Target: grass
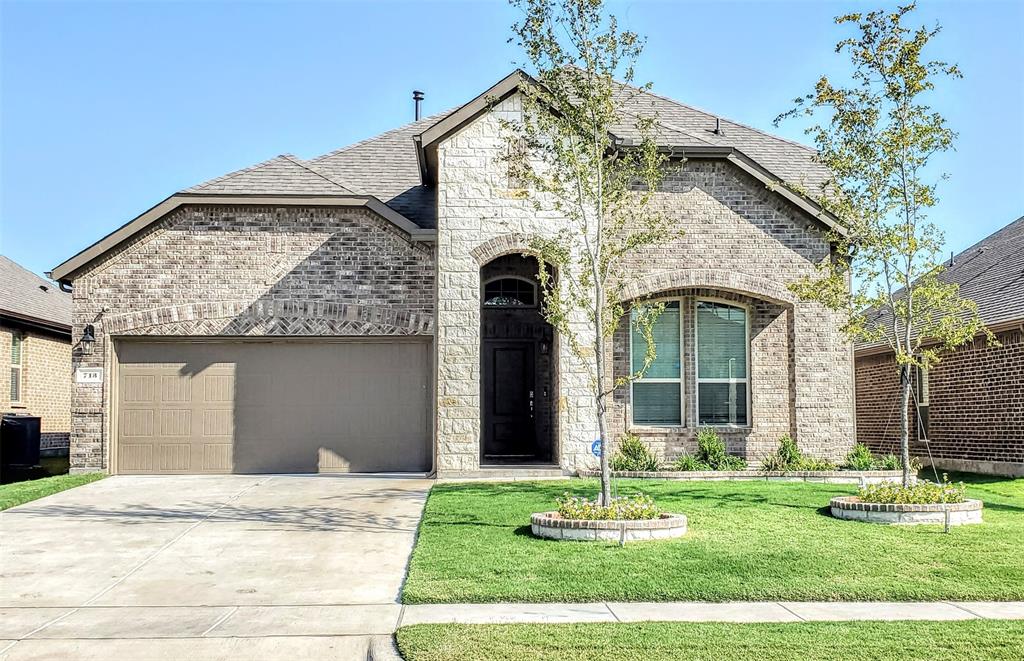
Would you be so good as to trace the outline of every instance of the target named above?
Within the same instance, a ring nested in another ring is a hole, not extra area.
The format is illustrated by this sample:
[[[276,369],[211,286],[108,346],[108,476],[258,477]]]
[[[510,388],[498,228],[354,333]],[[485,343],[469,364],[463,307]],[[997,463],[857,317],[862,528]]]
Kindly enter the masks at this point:
[[[106,475],[99,473],[87,473],[71,475],[59,475],[32,480],[0,485],[0,511],[13,507],[56,493],[95,481]]]
[[[811,483],[616,481],[619,494],[643,490],[666,510],[688,515],[690,530],[682,539],[628,544],[570,542],[536,539],[529,533],[529,514],[554,508],[554,499],[566,491],[593,497],[599,487],[596,481],[437,484],[430,492],[403,595],[404,603],[558,602],[708,600],[1015,600],[1024,598],[1024,480],[977,477],[970,483],[967,495],[985,500],[985,524],[959,527],[946,535],[940,526],[896,527],[832,519],[826,506],[831,496],[855,492],[855,486]]]
[[[654,661],[672,661],[686,659],[769,661],[795,659],[875,661],[1024,659],[1024,622],[963,621],[959,622],[868,622],[769,624],[680,623],[516,625],[420,625],[398,629],[397,638],[399,648],[407,661],[602,661],[606,659]]]

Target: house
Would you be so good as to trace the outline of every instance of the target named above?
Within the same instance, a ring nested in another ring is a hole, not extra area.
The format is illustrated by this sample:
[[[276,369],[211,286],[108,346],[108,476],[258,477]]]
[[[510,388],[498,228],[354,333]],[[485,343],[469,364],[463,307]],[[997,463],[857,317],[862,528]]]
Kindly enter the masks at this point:
[[[531,237],[554,231],[561,219],[517,195],[502,153],[507,147],[502,120],[521,113],[518,70],[462,106],[309,160],[286,154],[176,193],[54,269],[52,276],[74,287],[74,337],[96,339],[75,351],[74,364],[100,380],[75,385],[72,470],[151,473],[434,471],[440,476],[494,474],[492,468],[570,472],[595,465],[596,420],[583,368],[538,312],[537,261],[527,256]],[[810,149],[653,94],[643,94],[635,111],[660,113],[659,136],[686,164],[667,179],[655,202],[687,232],[680,238],[637,255],[626,301],[653,295],[670,300],[658,327],[660,358],[644,380],[619,391],[609,416],[616,437],[631,429],[667,459],[694,448],[698,426],[720,428],[731,452],[755,459],[773,451],[783,433],[793,434],[806,452],[837,459],[853,444],[853,356],[834,315],[815,303],[797,301],[785,286],[831,256],[828,229],[841,230],[834,218],[778,181],[818,185],[828,177]],[[606,357],[622,375],[637,351],[625,321]]]
[[[916,370],[912,384],[914,399],[912,406],[911,454],[938,468],[1024,476],[1024,216],[950,259],[940,279],[958,284],[961,295],[975,301],[982,320],[995,335],[999,345],[989,345],[983,335],[941,358],[941,362],[927,371]],[[856,347],[856,416],[858,440],[879,452],[899,452],[898,370],[892,352],[878,345],[863,344]]]
[[[72,308],[71,296],[52,283],[30,272],[5,256],[0,255],[0,368],[4,377],[0,380],[0,413],[13,413],[40,417],[40,450],[45,454],[64,454],[68,451],[71,422],[71,330]]]

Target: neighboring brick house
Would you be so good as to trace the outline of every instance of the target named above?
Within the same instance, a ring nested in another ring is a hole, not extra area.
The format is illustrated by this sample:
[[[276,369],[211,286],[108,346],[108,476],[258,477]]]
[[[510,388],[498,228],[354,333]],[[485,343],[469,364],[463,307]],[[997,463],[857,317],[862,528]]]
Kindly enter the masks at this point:
[[[40,416],[41,450],[48,454],[67,453],[71,424],[71,296],[56,285],[26,270],[5,256],[0,255],[0,374],[0,412]]]
[[[1024,476],[1024,216],[950,259],[941,279],[959,284],[961,295],[976,301],[981,318],[1000,343],[991,347],[983,336],[942,357],[941,362],[926,373],[917,372],[912,383],[920,415],[914,415],[916,404],[912,404],[911,454],[939,468]],[[865,345],[856,347],[857,439],[878,452],[898,452],[899,436],[898,394],[899,374],[892,352],[876,346]]]
[[[75,367],[103,370],[100,382],[75,386],[71,468],[120,472],[436,471],[440,475],[486,474],[493,467],[569,472],[595,464],[596,421],[584,369],[538,312],[537,261],[526,256],[532,236],[553,233],[562,220],[520,198],[500,157],[507,147],[501,120],[519,116],[521,72],[515,72],[465,105],[311,160],[283,156],[179,192],[53,270],[53,276],[74,286],[74,337],[93,333],[96,345],[74,356]],[[667,459],[694,448],[696,427],[713,424],[726,436],[731,451],[756,461],[789,433],[810,453],[840,459],[853,443],[853,357],[835,315],[816,304],[794,300],[786,285],[831,257],[827,229],[840,230],[833,217],[778,182],[796,180],[809,187],[828,179],[812,150],[652,94],[644,94],[635,109],[657,108],[660,140],[686,161],[665,183],[655,201],[687,234],[636,256],[627,301],[651,295],[671,300],[659,324],[659,360],[645,381],[617,394],[610,418],[616,435],[632,429]],[[635,349],[625,320],[607,356],[621,375]]]

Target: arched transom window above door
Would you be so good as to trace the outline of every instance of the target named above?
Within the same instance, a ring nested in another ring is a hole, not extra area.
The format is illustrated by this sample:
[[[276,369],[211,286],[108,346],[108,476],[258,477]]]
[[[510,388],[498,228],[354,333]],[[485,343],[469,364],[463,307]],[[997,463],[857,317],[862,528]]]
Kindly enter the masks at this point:
[[[484,285],[483,303],[484,307],[535,307],[537,303],[537,288],[535,283],[524,278],[509,276],[492,279]]]

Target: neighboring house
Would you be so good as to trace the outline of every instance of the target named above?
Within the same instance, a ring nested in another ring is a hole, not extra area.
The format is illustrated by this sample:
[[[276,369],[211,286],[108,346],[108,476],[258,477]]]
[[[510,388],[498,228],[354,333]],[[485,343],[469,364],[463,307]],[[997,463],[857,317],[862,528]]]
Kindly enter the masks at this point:
[[[71,424],[71,296],[56,285],[26,270],[5,256],[0,255],[0,373],[0,413],[18,413],[41,417],[41,450],[48,454],[64,453],[68,450]]]
[[[912,405],[911,454],[940,468],[1024,476],[1024,216],[952,258],[940,279],[959,284],[960,294],[976,302],[981,319],[994,334],[1000,345],[990,347],[983,336],[942,357],[941,362],[926,372],[916,371],[913,381],[914,401]],[[860,345],[856,348],[857,439],[878,452],[899,452],[898,370],[892,352],[880,346]],[[918,404],[919,416],[912,413]]]
[[[500,157],[507,147],[501,121],[521,112],[517,71],[465,105],[310,160],[282,156],[179,192],[54,269],[53,277],[74,286],[76,341],[88,329],[97,342],[74,357],[76,367],[103,368],[103,383],[76,385],[72,443],[72,470],[107,470],[121,473],[431,471],[444,475],[474,475],[491,466],[543,468],[559,472],[595,465],[596,420],[584,369],[538,312],[537,261],[525,256],[532,236],[554,232],[561,220],[523,200]],[[814,303],[796,301],[785,285],[831,257],[827,233],[836,220],[777,181],[814,185],[828,179],[812,150],[653,94],[643,94],[635,111],[658,110],[660,140],[687,162],[669,177],[655,201],[687,234],[637,255],[626,299],[657,295],[671,301],[659,324],[659,359],[643,381],[620,391],[610,416],[616,437],[632,429],[667,459],[693,448],[700,424],[720,428],[731,451],[754,460],[774,450],[781,435],[793,434],[808,453],[840,459],[853,443],[853,357],[835,315]],[[630,334],[625,321],[607,355],[619,376],[630,368]]]

